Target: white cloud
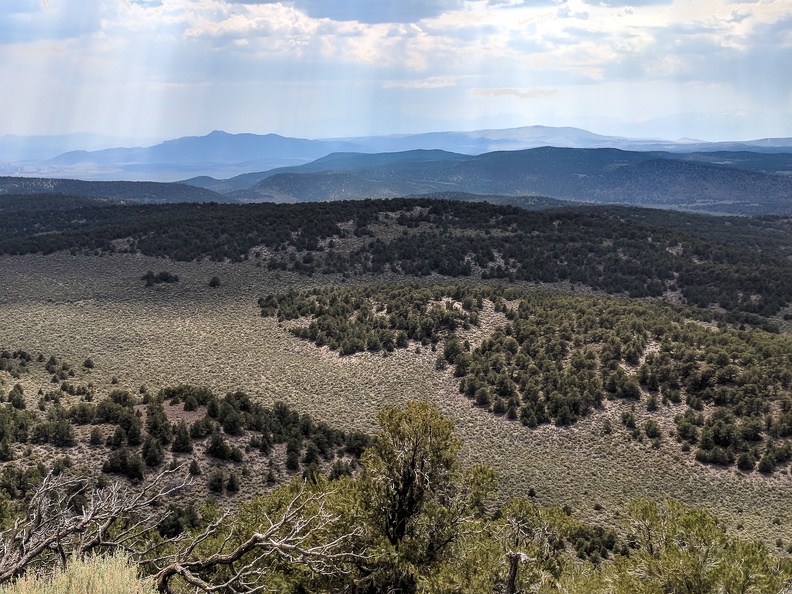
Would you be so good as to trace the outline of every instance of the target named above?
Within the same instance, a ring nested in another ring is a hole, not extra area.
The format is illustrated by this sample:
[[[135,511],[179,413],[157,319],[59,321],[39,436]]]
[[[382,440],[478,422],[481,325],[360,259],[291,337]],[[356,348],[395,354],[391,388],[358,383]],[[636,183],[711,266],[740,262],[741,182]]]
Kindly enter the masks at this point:
[[[784,1],[732,2],[728,0],[619,1],[613,0],[357,0],[336,3],[329,0],[258,1],[200,0],[4,0],[0,12],[0,77],[4,80],[25,80],[25,91],[0,96],[0,133],[27,127],[90,126],[92,116],[102,127],[150,115],[167,123],[193,116],[196,127],[222,127],[203,120],[228,117],[219,113],[230,106],[258,122],[255,104],[279,111],[304,104],[313,123],[341,117],[367,110],[378,113],[371,121],[395,123],[464,116],[473,109],[476,122],[513,120],[518,126],[519,105],[528,101],[548,107],[542,116],[567,125],[610,116],[607,101],[574,102],[579,89],[645,98],[640,105],[616,101],[620,118],[655,122],[680,109],[679,96],[702,111],[727,112],[726,97],[748,115],[740,122],[771,112],[781,121],[790,113],[791,82],[781,74],[792,61],[792,3]],[[428,95],[443,97],[444,110],[425,103]],[[485,112],[495,107],[513,111]]]
[[[389,81],[383,82],[383,88],[422,89],[434,89],[450,87],[454,87],[458,84],[455,80],[444,77],[431,77],[424,79]]]
[[[558,89],[532,89],[524,91],[513,88],[475,88],[470,90],[470,93],[475,96],[486,97],[512,97],[521,100],[527,100],[544,99],[555,96],[559,93]]]

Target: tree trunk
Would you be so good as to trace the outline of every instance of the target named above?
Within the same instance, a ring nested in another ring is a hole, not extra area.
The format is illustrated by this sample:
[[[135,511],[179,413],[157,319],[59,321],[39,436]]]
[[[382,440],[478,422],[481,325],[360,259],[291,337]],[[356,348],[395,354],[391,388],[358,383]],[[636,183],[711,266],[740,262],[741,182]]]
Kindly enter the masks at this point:
[[[516,579],[522,555],[519,553],[508,553],[507,556],[509,564],[509,568],[506,581],[506,594],[516,594]]]

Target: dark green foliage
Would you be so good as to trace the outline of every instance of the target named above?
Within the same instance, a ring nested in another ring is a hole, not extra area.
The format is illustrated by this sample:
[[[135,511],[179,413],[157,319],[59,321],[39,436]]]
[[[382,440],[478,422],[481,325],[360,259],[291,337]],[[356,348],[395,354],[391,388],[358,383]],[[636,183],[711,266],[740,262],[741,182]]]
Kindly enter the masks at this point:
[[[304,454],[301,461],[304,465],[318,464],[321,460],[319,450],[315,443],[313,441],[309,441],[304,449]]]
[[[90,436],[90,444],[96,446],[101,445],[103,440],[102,433],[98,427],[94,427],[91,431]]]
[[[190,437],[194,439],[201,439],[211,434],[215,431],[215,422],[208,416],[206,416],[194,422],[190,427]]]
[[[0,493],[5,492],[10,499],[26,499],[30,493],[36,489],[46,475],[48,470],[42,463],[25,468],[18,468],[12,464],[4,464],[0,473]]]
[[[75,438],[71,423],[66,419],[60,419],[52,421],[45,421],[34,425],[30,438],[30,442],[42,444],[49,443],[55,446],[60,447],[71,447],[75,445]]]
[[[657,422],[653,420],[648,420],[644,426],[644,432],[648,438],[653,439],[661,437],[661,431],[659,426]]]
[[[222,494],[225,486],[226,481],[225,476],[222,470],[216,469],[211,472],[208,477],[207,484],[208,487],[211,492]]]
[[[129,392],[125,390],[116,390],[111,391],[108,395],[108,399],[114,403],[122,407],[130,408],[136,404],[137,404],[136,398]]]
[[[352,467],[350,463],[342,460],[336,460],[333,465],[329,477],[330,480],[336,480],[342,477],[347,476],[352,476],[353,472]]]
[[[201,474],[201,470],[198,462],[196,459],[192,459],[189,466],[188,470],[189,474],[194,475],[199,475]]]
[[[294,471],[299,470],[300,454],[301,445],[299,440],[293,438],[287,442],[287,455],[285,465],[287,470]]]
[[[225,486],[226,490],[230,493],[234,493],[238,492],[240,487],[239,480],[235,473],[231,472]]]
[[[185,531],[197,527],[200,523],[200,519],[197,511],[192,504],[182,507],[170,503],[164,519],[161,522],[158,527],[159,534],[166,538],[175,538]]]
[[[533,294],[521,297],[518,307],[508,313],[512,323],[498,329],[474,351],[459,389],[496,413],[513,402],[520,407],[517,415],[527,426],[550,421],[565,425],[598,407],[604,396],[634,400],[642,399],[641,383],[654,390],[645,397],[649,400],[655,392],[666,395],[670,401],[678,401],[680,392],[684,394],[690,409],[677,417],[677,435],[683,441],[700,446],[696,458],[704,463],[733,464],[737,454],[751,447],[761,447],[764,434],[785,434],[791,405],[786,402],[792,385],[792,345],[789,338],[760,330],[740,331],[722,322],[718,328],[704,326],[687,312],[633,302],[621,302]],[[648,437],[655,440],[661,435],[657,423],[649,420],[643,428]],[[694,413],[706,403],[717,407],[708,419]],[[636,430],[634,416],[627,412],[621,421],[630,429]],[[776,413],[770,403],[774,400],[781,401]]]
[[[687,409],[676,417],[677,437],[688,451],[695,444],[697,459],[704,463],[732,465],[740,454],[750,450],[762,468],[777,467],[790,459],[776,447],[771,450],[768,440],[792,438],[792,340],[788,336],[730,323],[734,316],[635,301],[587,298],[524,292],[502,287],[391,287],[374,286],[294,292],[260,299],[263,315],[276,315],[285,320],[311,316],[311,325],[294,331],[297,335],[345,352],[366,349],[365,337],[377,329],[392,331],[400,328],[409,338],[420,339],[410,329],[427,328],[420,340],[433,343],[443,339],[439,367],[452,363],[462,392],[482,408],[532,427],[546,423],[569,425],[599,408],[606,397],[646,403],[647,411],[685,401]],[[480,307],[488,301],[508,319],[470,353],[456,332],[462,323],[474,323]],[[633,412],[625,412],[622,421],[635,439],[649,438],[655,448],[660,446],[661,431],[658,422],[651,420],[638,427]],[[434,316],[454,311],[472,315],[432,329]],[[298,459],[292,456],[290,467],[295,470]]]
[[[162,283],[173,283],[178,282],[179,278],[177,275],[167,271],[161,271],[155,274],[153,271],[147,271],[147,273],[141,277],[141,280],[146,280],[146,287]]]
[[[209,388],[184,384],[175,386],[162,388],[157,395],[157,399],[162,402],[176,400],[185,402],[185,410],[195,410],[198,405],[205,406],[215,396]],[[186,408],[186,404],[189,399],[194,404],[195,408]]]
[[[158,439],[149,435],[143,443],[142,452],[143,460],[148,467],[155,467],[162,463],[164,456],[164,451],[162,445]]]
[[[70,409],[69,415],[72,422],[78,425],[84,425],[93,423],[95,418],[96,406],[86,402],[79,402]]]
[[[362,455],[363,451],[371,445],[372,438],[367,434],[357,431],[353,431],[346,435],[346,441],[345,452],[358,458]]]
[[[775,466],[775,462],[774,458],[770,455],[765,454],[761,459],[757,467],[758,471],[764,474],[771,474],[773,471]]]
[[[205,452],[221,460],[238,463],[243,461],[244,455],[238,447],[232,447],[223,436],[222,428],[228,434],[239,435],[250,434],[248,441],[264,455],[269,455],[274,444],[296,441],[298,447],[291,455],[308,460],[305,466],[317,471],[320,464],[333,461],[337,452],[347,450],[358,458],[371,439],[363,433],[352,433],[348,442],[344,433],[278,402],[270,408],[255,402],[243,392],[232,392],[219,399],[208,389],[185,384],[162,389],[155,397],[142,390],[146,407],[145,417],[135,407],[141,399],[125,390],[114,389],[97,404],[80,400],[65,410],[60,404],[62,393],[56,390],[46,393],[39,391],[40,401],[46,405],[46,414],[17,408],[10,404],[0,407],[0,461],[9,462],[19,455],[14,444],[49,444],[61,448],[75,446],[75,425],[108,424],[109,428],[92,427],[89,442],[94,447],[104,446],[112,450],[103,465],[103,472],[125,475],[135,481],[142,480],[147,468],[160,466],[165,458],[164,446],[170,444],[174,454],[193,452],[192,440],[211,436]],[[189,426],[184,420],[171,425],[162,402],[166,399],[175,402],[184,401],[197,409],[201,406],[214,406],[216,420],[207,415]],[[8,351],[0,360],[27,361],[31,358],[22,352],[13,355]],[[52,356],[48,361],[42,358],[41,363],[57,369],[69,366]],[[192,459],[189,472],[200,475],[199,461]],[[238,475],[224,488],[233,491]],[[23,394],[21,385],[10,390],[15,394]],[[146,433],[143,432],[143,417],[146,422]]]
[[[16,384],[11,390],[8,395],[8,402],[15,408],[19,410],[23,410],[26,408],[26,404],[24,396],[24,390],[20,384]]]
[[[25,411],[9,405],[0,407],[0,441],[6,440],[10,443],[23,443],[27,442],[32,426],[35,424],[36,418],[35,414],[29,411]]]
[[[174,439],[172,446],[172,451],[175,453],[188,453],[193,451],[192,442],[187,424],[184,420],[181,420],[176,428]]]
[[[133,447],[141,444],[143,441],[141,426],[142,426],[140,419],[134,415],[128,415],[121,419],[121,423],[122,427],[126,427],[126,435],[127,445]]]
[[[14,460],[14,454],[11,442],[6,436],[0,442],[0,461],[4,462],[8,462]]]
[[[238,448],[230,446],[219,433],[214,433],[211,437],[210,441],[206,448],[206,453],[221,460],[241,462],[243,458],[242,452]]]
[[[276,316],[283,321],[313,315],[313,321],[306,327],[293,328],[292,332],[299,337],[348,355],[364,351],[391,351],[397,348],[407,348],[409,339],[427,344],[439,342],[443,334],[478,324],[479,305],[471,302],[468,310],[461,308],[462,295],[476,297],[470,291],[454,286],[426,288],[422,287],[402,287],[390,285],[375,285],[351,289],[337,288],[317,289],[303,293],[291,292],[281,295],[269,295],[258,300],[263,316]],[[449,350],[449,355],[456,359],[456,354]]]
[[[172,441],[173,437],[171,424],[166,415],[162,403],[158,401],[153,401],[147,406],[146,419],[146,430],[149,435],[159,440],[162,445],[167,445]]]
[[[209,282],[209,286],[213,288],[219,287],[221,284],[219,277],[215,276],[211,278]]]
[[[619,539],[613,530],[585,524],[575,524],[563,537],[573,545],[578,558],[590,561],[596,565],[602,560],[607,559],[615,552],[625,546],[624,543],[619,543]]]
[[[426,198],[289,205],[258,204],[238,205],[200,204],[72,206],[76,211],[57,209],[18,209],[0,219],[0,253],[115,250],[113,240],[132,238],[125,250],[180,260],[242,260],[257,246],[266,246],[273,254],[267,265],[272,269],[292,270],[301,274],[330,273],[361,274],[387,271],[421,278],[434,273],[455,277],[473,276],[543,282],[568,282],[635,297],[658,297],[670,290],[679,290],[690,305],[718,304],[727,309],[772,315],[792,299],[792,274],[784,259],[789,252],[788,225],[783,221],[724,220],[655,211],[583,207],[533,213],[513,207]],[[342,240],[351,235],[361,238],[362,245],[351,251],[324,248],[319,242],[331,238]],[[143,278],[157,283],[161,276],[152,272]],[[351,233],[340,225],[354,221]],[[379,233],[386,223],[391,231],[386,234]],[[731,245],[734,237],[739,237],[739,245]]]
[[[105,445],[113,449],[117,449],[121,447],[124,443],[126,439],[126,433],[122,427],[116,427],[112,435],[108,437]]]
[[[737,459],[737,465],[740,470],[748,472],[753,471],[756,465],[756,461],[750,452],[742,452]]]
[[[126,449],[118,449],[111,454],[104,464],[102,470],[103,472],[113,474],[123,474],[134,481],[138,481],[142,480],[145,472],[145,465],[139,454],[131,452]]]
[[[197,410],[199,404],[197,400],[193,395],[189,395],[184,401],[184,411],[189,412]]]
[[[51,470],[53,474],[57,475],[72,467],[73,463],[69,456],[63,456],[65,457],[56,458],[52,464]]]
[[[13,379],[18,379],[29,370],[28,364],[32,361],[32,356],[28,353],[24,351],[18,350],[13,353],[7,350],[3,350],[0,354],[0,371],[5,371],[9,373]],[[0,401],[2,401],[2,392],[0,392]]]

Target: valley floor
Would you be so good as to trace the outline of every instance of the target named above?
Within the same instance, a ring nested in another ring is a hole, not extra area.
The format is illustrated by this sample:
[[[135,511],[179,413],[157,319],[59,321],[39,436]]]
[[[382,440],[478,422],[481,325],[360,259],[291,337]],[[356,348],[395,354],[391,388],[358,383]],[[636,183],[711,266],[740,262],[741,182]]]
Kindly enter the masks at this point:
[[[633,442],[617,420],[627,404],[608,400],[604,409],[565,429],[547,425],[534,430],[476,408],[458,389],[452,370],[436,371],[436,355],[429,347],[401,349],[386,357],[364,352],[344,358],[292,336],[275,318],[261,318],[257,300],[263,294],[339,281],[338,277],[309,277],[270,272],[250,261],[239,264],[179,263],[133,255],[79,256],[56,254],[48,256],[0,256],[0,347],[58,356],[77,364],[90,357],[97,365],[91,376],[100,393],[116,386],[136,391],[144,383],[150,391],[181,383],[210,386],[218,395],[238,388],[267,404],[280,400],[345,430],[374,430],[376,413],[384,404],[416,399],[435,403],[456,422],[465,462],[483,462],[496,467],[504,494],[525,495],[533,488],[538,504],[571,506],[580,517],[603,524],[617,524],[628,502],[638,497],[673,498],[714,512],[733,534],[772,542],[788,537],[792,521],[792,476],[787,472],[766,476],[700,465],[668,435],[673,427],[673,408],[664,413],[664,442],[657,451],[648,443]],[[177,273],[180,282],[146,287],[140,278],[149,270]],[[504,320],[490,308],[484,316],[484,325],[467,336],[472,342]],[[614,432],[602,435],[604,419],[612,418]],[[220,277],[221,287],[209,288],[209,278]]]

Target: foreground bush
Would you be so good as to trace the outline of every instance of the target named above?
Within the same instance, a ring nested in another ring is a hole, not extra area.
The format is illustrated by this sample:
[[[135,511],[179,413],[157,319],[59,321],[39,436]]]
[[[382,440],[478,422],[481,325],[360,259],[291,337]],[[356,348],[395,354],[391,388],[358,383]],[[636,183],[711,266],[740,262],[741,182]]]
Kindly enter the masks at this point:
[[[138,579],[137,569],[131,566],[127,558],[121,554],[91,557],[83,560],[76,559],[69,563],[65,570],[59,569],[49,578],[32,575],[27,575],[8,585],[0,587],[0,594],[91,594],[154,594],[156,591],[152,584]]]

